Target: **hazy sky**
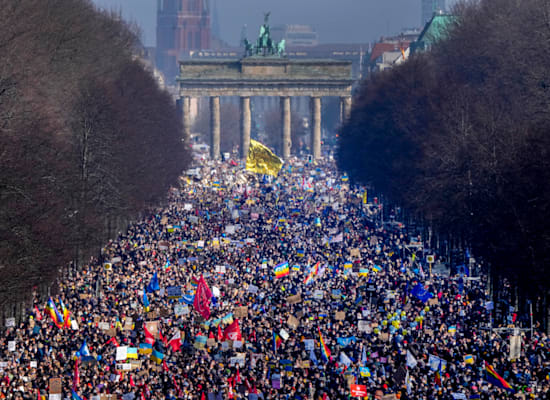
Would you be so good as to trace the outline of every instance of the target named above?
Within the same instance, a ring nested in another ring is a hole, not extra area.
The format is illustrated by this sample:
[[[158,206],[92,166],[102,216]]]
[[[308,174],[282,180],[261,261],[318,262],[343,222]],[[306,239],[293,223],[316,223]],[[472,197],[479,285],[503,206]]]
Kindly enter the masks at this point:
[[[372,41],[382,36],[392,35],[400,32],[402,28],[419,26],[421,0],[217,0],[220,31],[223,40],[233,45],[238,44],[242,26],[248,24],[248,38],[255,38],[259,27],[263,22],[263,11],[271,11],[270,24],[310,24],[318,31],[321,42],[340,42],[347,43]],[[144,43],[149,46],[155,45],[156,10],[157,0],[92,0],[99,6],[111,9],[121,10],[124,17],[137,22],[142,28]]]

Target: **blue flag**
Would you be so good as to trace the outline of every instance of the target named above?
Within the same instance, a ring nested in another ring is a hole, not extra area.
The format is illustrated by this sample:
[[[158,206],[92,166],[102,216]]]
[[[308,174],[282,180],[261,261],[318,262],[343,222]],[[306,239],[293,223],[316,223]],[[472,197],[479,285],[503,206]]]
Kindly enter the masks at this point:
[[[87,345],[86,341],[84,341],[79,350],[80,355],[83,356],[90,356],[91,354]]]
[[[423,287],[425,286],[420,283],[419,283],[411,290],[411,294],[416,297],[423,302],[425,302],[429,300],[429,299],[433,297],[433,294],[431,293],[426,289]]]
[[[155,272],[149,284],[146,289],[147,289],[147,292],[150,293],[160,289],[159,283],[157,275],[157,272]]]

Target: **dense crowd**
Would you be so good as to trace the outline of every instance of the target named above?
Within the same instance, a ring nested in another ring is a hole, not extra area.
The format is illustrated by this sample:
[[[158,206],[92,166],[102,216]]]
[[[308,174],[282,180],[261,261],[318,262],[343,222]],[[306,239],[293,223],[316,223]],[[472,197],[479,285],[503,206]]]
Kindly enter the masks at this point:
[[[0,338],[1,397],[37,399],[61,391],[52,398],[121,399],[347,399],[365,386],[367,398],[436,399],[496,399],[512,397],[549,398],[550,338],[541,333],[490,330],[490,303],[484,277],[430,275],[425,257],[406,244],[420,239],[410,238],[400,226],[375,224],[376,211],[363,189],[351,186],[330,161],[316,164],[296,160],[286,163],[276,179],[246,173],[238,163],[203,161],[192,174],[181,179],[181,187],[172,189],[166,206],[131,227],[103,249],[101,256],[57,286],[47,308],[37,299],[26,320],[5,329]],[[197,312],[194,294],[205,282],[212,297]],[[489,367],[512,387],[508,390],[487,378]],[[510,336],[519,336],[520,350],[510,359]],[[63,305],[70,314],[55,325],[56,309],[63,318]]]

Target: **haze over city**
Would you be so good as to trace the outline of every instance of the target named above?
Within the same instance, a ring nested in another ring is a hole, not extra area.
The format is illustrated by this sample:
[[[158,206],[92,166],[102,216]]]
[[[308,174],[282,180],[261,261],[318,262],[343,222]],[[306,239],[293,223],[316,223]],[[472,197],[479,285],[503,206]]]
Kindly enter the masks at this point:
[[[257,28],[263,21],[263,12],[271,11],[271,24],[308,24],[318,31],[320,43],[363,43],[377,40],[382,36],[398,34],[403,28],[420,27],[420,0],[287,0],[211,0],[211,4],[216,4],[221,39],[231,45],[238,44],[243,25],[248,25],[248,38],[254,38],[257,34]],[[156,38],[156,16],[157,2],[153,0],[93,0],[98,6],[108,9],[121,10],[124,19],[137,22],[142,30],[142,37],[145,45],[154,47]]]

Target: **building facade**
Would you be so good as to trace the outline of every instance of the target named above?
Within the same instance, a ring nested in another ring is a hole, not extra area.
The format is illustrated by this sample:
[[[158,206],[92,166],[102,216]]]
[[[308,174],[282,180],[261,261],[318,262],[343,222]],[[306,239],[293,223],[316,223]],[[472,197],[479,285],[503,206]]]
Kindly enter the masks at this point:
[[[178,74],[178,61],[182,53],[202,49],[207,49],[211,47],[211,28],[209,4],[209,0],[157,0],[157,12],[156,67],[164,74],[167,84],[173,84]]]

